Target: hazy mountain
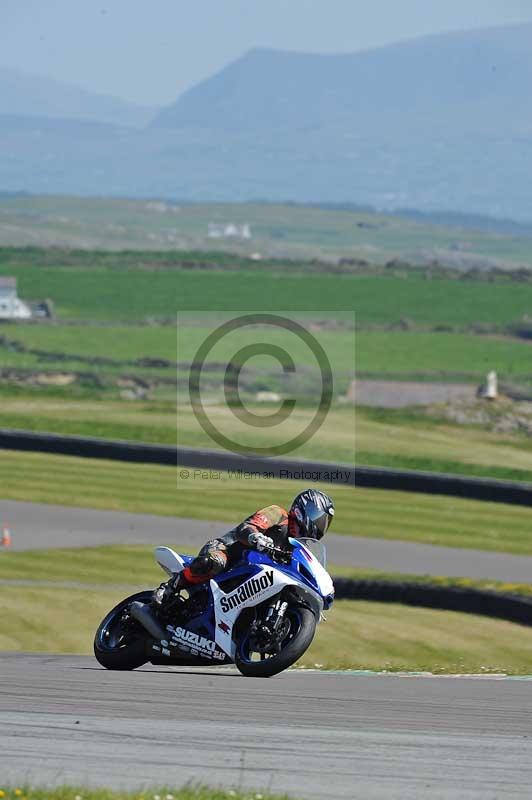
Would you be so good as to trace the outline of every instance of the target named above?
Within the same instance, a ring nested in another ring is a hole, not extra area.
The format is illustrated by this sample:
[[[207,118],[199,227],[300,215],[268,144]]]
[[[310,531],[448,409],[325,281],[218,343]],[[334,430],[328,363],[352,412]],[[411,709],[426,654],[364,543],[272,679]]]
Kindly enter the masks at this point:
[[[497,128],[506,129],[509,123],[514,129],[532,125],[532,24],[432,36],[350,55],[311,55],[259,49],[251,52],[184,94],[175,104],[161,111],[152,124],[167,127],[197,127],[230,131],[254,130],[262,132],[266,129],[300,131],[319,128],[340,129],[346,135],[356,136],[358,131],[380,131],[383,122],[392,117],[400,120],[403,131],[412,127],[412,122],[445,124],[448,130],[477,129],[488,117]],[[518,112],[518,119],[509,120],[506,115],[510,109]]]
[[[5,115],[81,119],[137,127],[146,126],[159,109],[138,106],[114,97],[90,92],[75,86],[11,69],[0,67],[0,114]]]
[[[532,221],[532,25],[435,35],[351,55],[309,55],[256,49],[184,94],[175,104],[161,111],[144,131],[128,129],[122,114],[119,126],[68,122],[57,119],[53,125],[15,115],[0,117],[0,189],[83,194],[159,195],[187,200],[236,201],[258,199],[370,204],[378,208],[416,208],[426,212],[445,209]]]

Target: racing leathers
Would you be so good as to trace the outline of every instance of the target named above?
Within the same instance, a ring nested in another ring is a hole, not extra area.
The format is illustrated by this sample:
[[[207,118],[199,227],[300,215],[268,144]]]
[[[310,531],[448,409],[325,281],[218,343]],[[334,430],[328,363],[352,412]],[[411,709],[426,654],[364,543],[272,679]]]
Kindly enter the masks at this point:
[[[197,557],[178,576],[175,588],[180,588],[192,584],[203,583],[230,567],[240,559],[245,549],[264,550],[271,546],[284,547],[288,544],[288,536],[294,534],[297,523],[291,519],[285,509],[277,505],[271,505],[257,511],[223,536],[209,541],[202,547]]]

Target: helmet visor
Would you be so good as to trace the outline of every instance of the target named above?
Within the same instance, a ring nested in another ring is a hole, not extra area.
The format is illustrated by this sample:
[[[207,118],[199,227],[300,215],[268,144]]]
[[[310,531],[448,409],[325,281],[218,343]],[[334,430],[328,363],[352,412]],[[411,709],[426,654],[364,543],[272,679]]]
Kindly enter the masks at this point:
[[[312,538],[317,539],[321,539],[327,531],[330,524],[331,517],[326,511],[309,502],[305,508],[307,523],[307,534]]]

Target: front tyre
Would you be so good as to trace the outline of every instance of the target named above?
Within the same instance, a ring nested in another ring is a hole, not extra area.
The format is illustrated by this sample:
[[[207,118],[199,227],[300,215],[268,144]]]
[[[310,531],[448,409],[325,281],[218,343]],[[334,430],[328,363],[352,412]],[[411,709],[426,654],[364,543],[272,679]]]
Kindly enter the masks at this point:
[[[132,670],[141,666],[149,660],[146,651],[147,633],[140,623],[128,614],[128,608],[133,601],[149,602],[152,592],[141,592],[127,598],[120,603],[108,613],[97,629],[94,641],[94,654],[99,663],[105,668],[115,670]]]
[[[252,632],[248,630],[243,632],[237,644],[235,659],[235,664],[243,675],[253,677],[270,677],[283,671],[295,663],[306,651],[312,642],[316,628],[316,620],[314,614],[309,608],[302,606],[290,606],[285,613],[286,624],[281,638],[276,647],[269,652],[267,646],[256,641]]]

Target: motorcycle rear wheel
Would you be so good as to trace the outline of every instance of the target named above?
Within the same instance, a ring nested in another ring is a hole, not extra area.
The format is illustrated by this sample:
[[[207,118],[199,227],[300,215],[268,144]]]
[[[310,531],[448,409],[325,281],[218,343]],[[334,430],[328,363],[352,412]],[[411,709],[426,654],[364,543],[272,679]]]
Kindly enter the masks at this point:
[[[109,612],[100,624],[96,632],[94,642],[94,654],[99,663],[108,670],[134,670],[150,660],[146,653],[146,643],[148,635],[142,626],[135,620],[131,618],[124,620],[123,616],[131,602],[138,600],[142,602],[149,602],[152,592],[140,592],[123,600]]]
[[[258,654],[252,649],[253,645],[249,631],[244,632],[237,643],[235,662],[236,666],[243,675],[251,677],[270,677],[279,673],[291,666],[304,654],[312,642],[316,628],[316,619],[313,612],[309,608],[302,606],[292,606],[287,609],[285,617],[290,621],[290,628],[283,641],[280,652],[267,656],[260,660],[253,660],[253,656]]]

